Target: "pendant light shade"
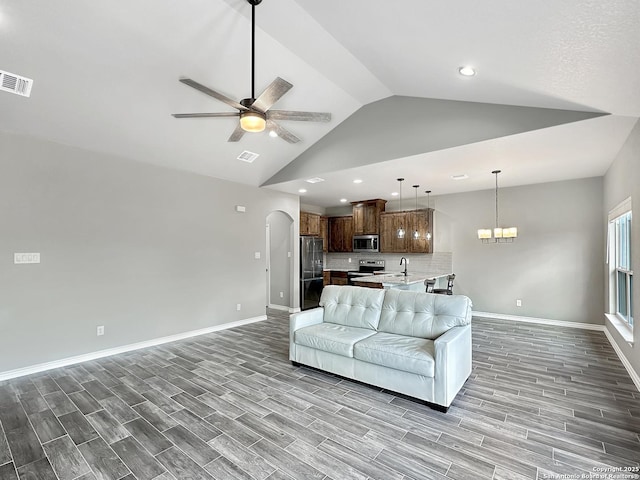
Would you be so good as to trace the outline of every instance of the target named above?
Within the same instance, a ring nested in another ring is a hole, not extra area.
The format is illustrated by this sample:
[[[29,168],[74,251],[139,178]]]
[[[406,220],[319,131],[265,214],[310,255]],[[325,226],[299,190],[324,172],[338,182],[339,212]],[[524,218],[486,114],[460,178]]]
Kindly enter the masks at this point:
[[[398,178],[399,186],[400,209],[402,212],[402,183],[404,180],[404,178]],[[405,233],[404,226],[402,225],[401,224],[397,231],[397,238],[401,238],[401,239],[405,237]]]
[[[417,193],[419,186],[420,185],[413,185],[413,186],[415,190],[415,215],[417,215],[418,205],[417,197]],[[413,234],[413,238],[416,240],[420,238],[420,234],[417,228],[417,221],[415,227]]]
[[[490,172],[495,175],[495,226],[493,230],[489,228],[478,229],[477,232],[478,238],[484,243],[501,243],[512,242],[517,236],[517,227],[499,227],[498,206],[498,174],[502,172],[499,170],[495,170]]]

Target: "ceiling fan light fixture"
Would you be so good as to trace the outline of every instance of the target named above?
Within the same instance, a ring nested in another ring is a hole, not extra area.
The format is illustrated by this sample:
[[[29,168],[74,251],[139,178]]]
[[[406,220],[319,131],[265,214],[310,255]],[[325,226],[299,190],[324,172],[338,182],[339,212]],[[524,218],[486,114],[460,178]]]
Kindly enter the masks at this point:
[[[255,111],[248,111],[240,113],[240,123],[241,127],[244,131],[252,133],[256,133],[264,131],[266,127],[266,115],[260,113]]]

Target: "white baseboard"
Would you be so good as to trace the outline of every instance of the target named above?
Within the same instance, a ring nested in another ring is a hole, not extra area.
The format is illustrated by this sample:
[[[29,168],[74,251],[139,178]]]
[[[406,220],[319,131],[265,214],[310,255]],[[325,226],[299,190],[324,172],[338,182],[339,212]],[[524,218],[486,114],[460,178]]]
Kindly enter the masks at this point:
[[[486,318],[491,318],[541,324],[565,327],[599,331],[605,331],[604,325],[565,321],[533,317],[529,317],[494,313],[473,311],[472,315],[477,317]]]
[[[44,363],[21,368],[4,372],[0,372],[0,381],[6,380],[79,363],[126,352],[154,346],[227,329],[266,320],[267,315],[263,315],[196,330],[186,332],[136,343],[93,352]]]
[[[270,304],[269,303],[268,308],[277,310],[290,312],[291,308],[287,306],[280,305],[274,304]]]
[[[611,335],[609,331],[605,327],[604,332],[610,343],[614,349],[619,358],[625,367],[637,389],[640,391],[640,375],[634,370],[632,365],[627,359],[620,348]]]
[[[479,312],[473,311],[472,315],[477,317],[486,318],[491,318],[508,320],[549,325],[584,329],[604,332],[611,345],[630,376],[636,388],[640,391],[640,377],[623,353],[605,326],[606,325],[600,325],[584,323],[563,321],[557,320],[518,316],[485,312]]]

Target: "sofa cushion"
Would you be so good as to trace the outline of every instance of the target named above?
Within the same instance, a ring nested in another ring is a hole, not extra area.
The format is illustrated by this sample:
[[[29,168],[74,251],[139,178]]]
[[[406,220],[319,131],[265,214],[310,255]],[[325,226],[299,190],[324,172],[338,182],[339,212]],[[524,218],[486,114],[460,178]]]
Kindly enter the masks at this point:
[[[375,334],[375,330],[352,327],[324,322],[323,323],[302,328],[295,332],[295,343],[301,345],[328,352],[344,356],[353,358],[354,354],[354,346],[357,342]]]
[[[359,328],[366,328],[374,330],[378,327],[385,290],[361,287],[329,285],[324,287],[319,304],[324,308],[324,322]]]
[[[434,355],[434,342],[427,339],[379,332],[357,343],[354,350],[354,357],[362,361],[428,377],[434,377],[435,366]]]
[[[434,339],[454,327],[469,324],[471,319],[471,302],[468,297],[460,295],[442,295],[419,292],[390,289],[386,291],[382,309],[378,331],[421,338]]]

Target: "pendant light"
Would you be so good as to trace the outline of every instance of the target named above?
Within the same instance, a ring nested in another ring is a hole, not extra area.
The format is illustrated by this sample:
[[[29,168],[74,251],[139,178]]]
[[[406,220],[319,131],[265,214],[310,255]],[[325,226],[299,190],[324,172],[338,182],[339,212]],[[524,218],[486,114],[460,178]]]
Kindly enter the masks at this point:
[[[424,192],[427,193],[427,208],[430,209],[430,196],[431,190],[428,190]],[[431,240],[432,236],[430,231],[428,230],[426,234],[426,238],[428,241]],[[431,225],[430,226],[431,228]]]
[[[399,187],[400,211],[402,211],[402,183],[404,180],[404,178],[398,178],[398,180],[400,186]],[[397,231],[397,238],[401,239],[405,237],[405,231],[402,224],[401,224]]]
[[[413,185],[413,186],[415,190],[415,213],[417,219],[418,204],[417,195],[419,185]],[[413,236],[414,240],[418,240],[420,238],[420,234],[417,227],[417,222],[416,220],[415,230],[414,228]]]
[[[502,172],[499,170],[495,170],[490,173],[495,174],[495,226],[493,230],[493,238],[492,235],[492,231],[490,228],[480,229],[477,230],[478,238],[484,243],[501,243],[512,242],[517,236],[517,227],[509,227],[505,228],[499,227],[498,206],[498,174]]]

